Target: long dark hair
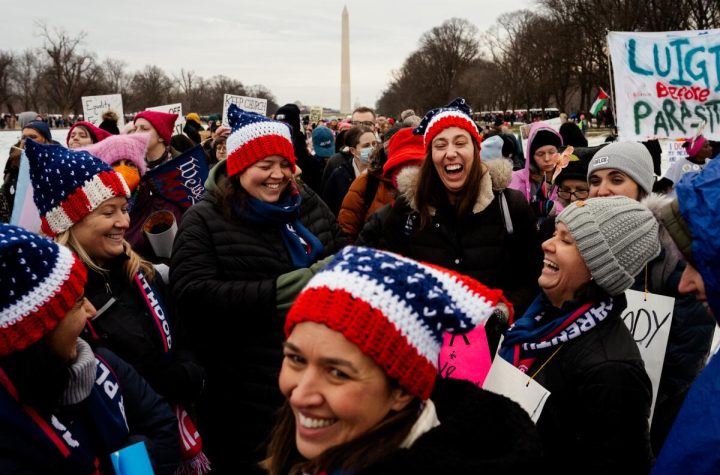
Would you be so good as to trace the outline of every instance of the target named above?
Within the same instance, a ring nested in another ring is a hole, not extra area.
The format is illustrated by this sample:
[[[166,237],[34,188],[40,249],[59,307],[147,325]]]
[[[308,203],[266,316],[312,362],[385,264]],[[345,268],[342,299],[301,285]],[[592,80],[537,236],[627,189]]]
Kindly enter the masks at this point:
[[[235,211],[236,207],[243,208],[250,196],[240,183],[239,174],[226,178],[215,190],[215,196],[217,200],[223,216],[227,221],[233,221],[237,220]]]
[[[420,229],[424,228],[431,223],[431,208],[437,209],[449,205],[448,191],[439,176],[432,159],[432,144],[427,147],[425,159],[420,169],[415,197],[420,217]],[[454,205],[457,216],[463,216],[471,212],[480,192],[481,179],[487,171],[480,160],[480,148],[474,137],[470,136],[473,147],[473,154],[474,158],[463,189],[458,196],[458,200]]]
[[[391,413],[381,422],[371,430],[355,439],[328,449],[314,459],[307,460],[298,452],[295,437],[295,417],[288,402],[283,405],[278,414],[278,421],[273,431],[267,451],[267,458],[260,465],[272,475],[299,475],[304,473],[315,474],[323,471],[330,473],[337,471],[344,473],[356,473],[361,472],[396,451],[407,437],[420,414],[421,401],[417,398],[400,411]]]

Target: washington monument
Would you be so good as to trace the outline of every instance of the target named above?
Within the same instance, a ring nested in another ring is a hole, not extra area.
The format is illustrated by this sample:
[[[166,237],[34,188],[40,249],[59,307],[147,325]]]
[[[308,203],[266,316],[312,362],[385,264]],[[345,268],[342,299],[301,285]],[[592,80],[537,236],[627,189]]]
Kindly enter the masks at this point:
[[[342,12],[342,30],[341,63],[341,95],[340,110],[342,114],[351,114],[351,108],[350,74],[349,35],[349,15],[346,5]]]

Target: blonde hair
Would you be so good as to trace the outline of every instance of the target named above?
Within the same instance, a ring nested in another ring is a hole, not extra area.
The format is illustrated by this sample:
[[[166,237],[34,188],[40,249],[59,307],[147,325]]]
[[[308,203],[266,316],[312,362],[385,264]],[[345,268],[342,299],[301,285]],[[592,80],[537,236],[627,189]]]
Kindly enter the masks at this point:
[[[127,277],[129,281],[133,280],[138,271],[142,271],[148,279],[153,280],[155,276],[155,269],[152,264],[144,259],[132,249],[129,243],[124,238],[122,242],[125,253],[128,257],[123,266]],[[81,259],[88,269],[98,273],[106,274],[110,271],[98,265],[94,261],[72,233],[72,227],[57,235],[54,239],[57,243],[65,246],[71,249]]]

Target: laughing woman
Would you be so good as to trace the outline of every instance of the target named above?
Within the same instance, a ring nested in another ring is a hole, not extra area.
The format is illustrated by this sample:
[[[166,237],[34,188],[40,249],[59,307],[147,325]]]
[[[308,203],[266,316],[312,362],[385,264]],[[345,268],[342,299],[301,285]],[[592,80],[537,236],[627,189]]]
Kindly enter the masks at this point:
[[[394,206],[379,211],[372,216],[361,232],[357,244],[385,249],[422,261],[433,263],[470,276],[492,287],[501,289],[520,313],[529,304],[537,290],[536,277],[541,261],[534,217],[527,202],[518,191],[506,189],[513,167],[507,160],[480,161],[480,135],[464,99],[458,98],[446,107],[428,112],[414,133],[424,136],[426,158],[421,167],[410,167],[402,171],[397,178],[399,194]]]
[[[296,161],[288,125],[231,106],[228,114],[232,132],[228,138],[228,158],[212,168],[203,200],[188,210],[179,229],[173,250],[170,276],[174,295],[181,310],[181,316],[191,329],[195,349],[208,372],[208,383],[200,404],[199,421],[214,473],[253,473],[263,455],[262,445],[269,432],[275,410],[283,403],[276,389],[277,374],[280,369],[283,314],[277,307],[293,299],[312,272],[309,268],[319,260],[337,251],[344,243],[334,216],[318,196],[292,179]],[[297,287],[294,292],[287,286],[294,283]]]
[[[652,458],[648,421],[652,396],[652,388],[637,346],[621,317],[627,304],[624,293],[647,263],[660,252],[657,221],[646,207],[627,197],[617,196],[573,202],[557,217],[555,235],[543,243],[544,266],[538,281],[542,291],[525,313],[508,331],[498,354],[542,385],[551,393],[536,424],[549,462],[562,460],[563,464],[553,464],[553,473],[607,474],[612,473],[648,474]]]

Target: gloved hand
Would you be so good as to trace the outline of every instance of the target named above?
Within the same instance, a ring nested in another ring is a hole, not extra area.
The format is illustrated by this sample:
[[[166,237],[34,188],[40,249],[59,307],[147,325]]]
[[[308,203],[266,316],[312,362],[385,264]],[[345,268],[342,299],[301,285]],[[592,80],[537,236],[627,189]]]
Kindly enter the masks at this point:
[[[276,306],[279,311],[287,312],[297,296],[313,275],[313,271],[309,268],[302,268],[280,275],[276,280]]]
[[[309,268],[313,273],[313,275],[317,273],[325,267],[331,262],[334,257],[334,255],[330,255],[325,258],[316,262],[309,267]]]

